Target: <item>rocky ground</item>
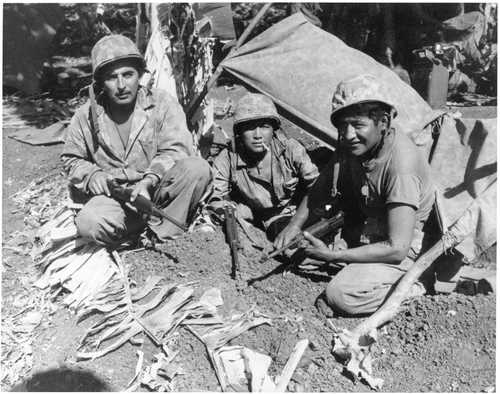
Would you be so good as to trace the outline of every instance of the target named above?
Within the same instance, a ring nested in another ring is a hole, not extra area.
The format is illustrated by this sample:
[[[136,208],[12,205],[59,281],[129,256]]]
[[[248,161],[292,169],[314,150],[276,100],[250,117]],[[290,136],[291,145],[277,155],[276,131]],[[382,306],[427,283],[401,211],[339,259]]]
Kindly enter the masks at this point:
[[[22,235],[27,228],[28,208],[21,209],[12,200],[12,195],[36,179],[45,182],[59,178],[60,169],[58,157],[62,146],[32,147],[7,138],[9,130],[3,129],[3,192],[2,339],[2,390],[33,391],[122,391],[134,376],[138,350],[143,350],[147,364],[160,350],[147,339],[140,345],[126,344],[114,352],[93,361],[78,362],[75,357],[78,344],[92,320],[80,322],[65,309],[44,299],[31,285],[39,274],[26,253],[29,247]],[[314,303],[329,281],[326,275],[281,272],[238,290],[236,282],[230,278],[231,264],[230,254],[221,229],[211,232],[196,232],[167,243],[155,250],[146,249],[122,253],[124,264],[130,268],[130,278],[141,285],[149,275],[158,274],[173,282],[184,283],[196,281],[196,296],[211,286],[221,290],[224,301],[221,313],[228,315],[236,311],[245,311],[252,307],[271,318],[273,325],[262,325],[246,332],[231,342],[269,355],[273,360],[270,373],[274,376],[280,373],[298,339],[307,338],[310,344],[289,386],[290,391],[362,392],[371,390],[367,386],[344,375],[341,364],[337,363],[331,353],[332,329],[325,316],[315,308]],[[383,390],[391,392],[490,392],[495,390],[495,373],[496,307],[494,295],[467,296],[455,294],[418,297],[406,303],[394,321],[381,330],[374,354],[374,375],[385,380]],[[174,361],[184,372],[173,379],[173,388],[178,391],[219,391],[220,387],[203,344],[184,328],[180,328],[171,346],[180,352]],[[262,276],[280,264],[274,260],[259,264],[260,251],[247,244],[241,255],[241,271],[244,279]],[[22,333],[12,332],[28,355],[23,357],[19,349],[7,348],[4,333],[20,316],[31,329]],[[333,317],[330,321],[337,327],[352,328],[360,319]],[[5,371],[15,365],[19,373],[12,379],[6,378]],[[262,234],[257,231],[253,234],[264,242]]]

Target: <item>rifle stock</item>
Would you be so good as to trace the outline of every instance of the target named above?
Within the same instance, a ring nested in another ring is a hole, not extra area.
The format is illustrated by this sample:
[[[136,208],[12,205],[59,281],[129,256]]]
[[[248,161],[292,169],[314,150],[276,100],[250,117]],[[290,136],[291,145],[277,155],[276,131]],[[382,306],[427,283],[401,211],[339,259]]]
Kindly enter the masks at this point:
[[[240,244],[235,213],[235,208],[227,203],[224,207],[225,223],[225,229],[227,241],[230,247],[232,260],[232,275],[233,279],[240,279],[240,266],[239,262],[238,249],[240,248]]]

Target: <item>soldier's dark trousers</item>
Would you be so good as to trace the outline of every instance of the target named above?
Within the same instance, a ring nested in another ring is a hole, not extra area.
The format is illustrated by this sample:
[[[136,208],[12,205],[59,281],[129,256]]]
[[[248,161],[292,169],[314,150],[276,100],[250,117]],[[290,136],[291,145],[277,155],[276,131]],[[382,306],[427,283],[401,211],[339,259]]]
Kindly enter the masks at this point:
[[[140,214],[129,208],[124,204],[106,196],[100,195],[91,198],[78,214],[75,221],[80,236],[90,239],[101,245],[114,245],[122,241],[132,234],[138,234],[147,224],[157,236],[161,241],[180,234],[182,230],[169,221],[152,219],[147,223],[142,218]],[[207,189],[211,181],[211,171],[207,161],[197,157],[190,157],[179,161],[164,175],[155,192],[153,200],[165,213],[183,223],[188,224],[196,210],[197,206]]]

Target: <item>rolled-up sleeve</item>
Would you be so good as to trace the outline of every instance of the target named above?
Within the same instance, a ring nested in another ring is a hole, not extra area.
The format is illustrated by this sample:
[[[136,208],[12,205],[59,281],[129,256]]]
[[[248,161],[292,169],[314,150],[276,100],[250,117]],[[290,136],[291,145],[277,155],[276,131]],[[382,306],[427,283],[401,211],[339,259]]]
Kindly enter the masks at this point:
[[[88,183],[93,174],[101,170],[99,166],[90,161],[89,152],[84,136],[84,130],[86,127],[84,116],[84,111],[83,109],[76,112],[66,130],[66,134],[63,151],[61,155],[63,166],[71,184],[76,188],[84,193],[88,193]]]
[[[422,193],[421,183],[417,176],[413,174],[397,174],[397,175],[390,177],[384,190],[386,197],[386,203],[388,204],[395,203],[408,205],[417,210],[419,207],[419,200]]]
[[[161,179],[166,172],[179,160],[194,155],[192,136],[187,127],[185,115],[179,103],[171,96],[164,91],[159,100],[163,104],[159,106],[159,111],[164,111],[164,115],[161,119],[159,128],[156,136],[157,140],[157,148],[155,156],[153,157],[149,166],[146,170],[145,174],[153,174],[157,176]]]

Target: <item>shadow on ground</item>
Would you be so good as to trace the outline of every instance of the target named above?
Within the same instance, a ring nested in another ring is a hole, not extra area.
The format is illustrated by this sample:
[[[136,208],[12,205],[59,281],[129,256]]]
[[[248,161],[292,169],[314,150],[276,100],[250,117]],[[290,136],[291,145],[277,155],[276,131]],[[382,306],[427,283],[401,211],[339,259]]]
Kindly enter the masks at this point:
[[[53,369],[34,374],[29,378],[22,382],[12,388],[11,392],[20,392],[24,391],[33,392],[88,392],[111,391],[109,386],[91,372],[82,370],[65,368]]]

